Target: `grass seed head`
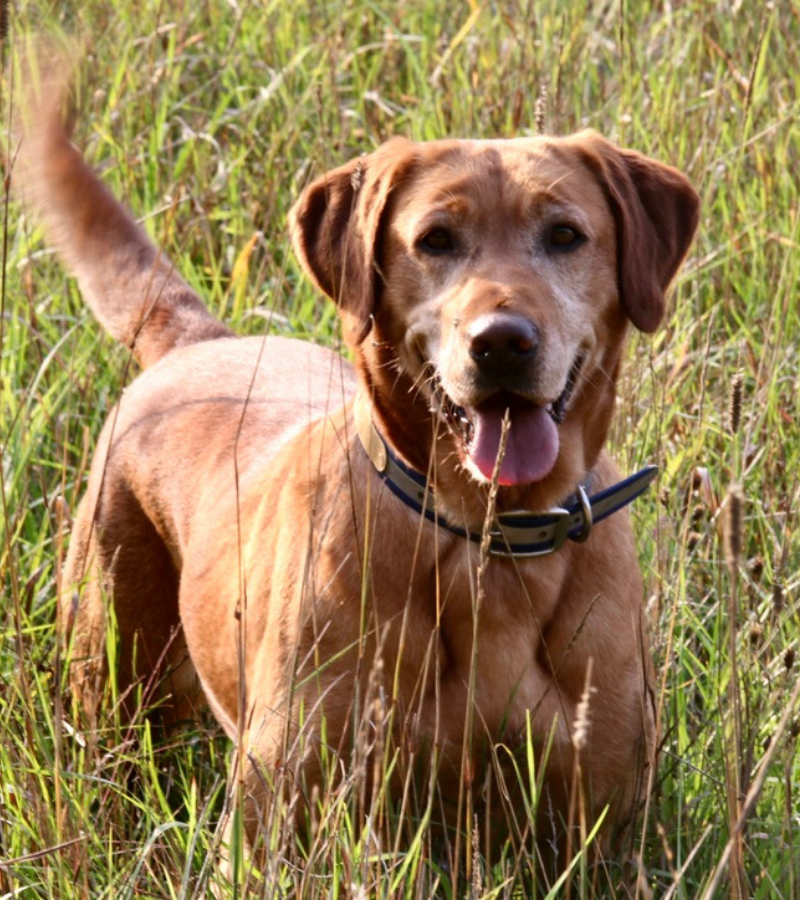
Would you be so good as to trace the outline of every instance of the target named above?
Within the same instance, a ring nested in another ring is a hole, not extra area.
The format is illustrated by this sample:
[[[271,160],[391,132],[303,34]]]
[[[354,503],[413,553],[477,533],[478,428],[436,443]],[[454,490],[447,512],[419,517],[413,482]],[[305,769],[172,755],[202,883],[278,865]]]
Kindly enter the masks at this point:
[[[548,94],[548,83],[545,79],[541,85],[535,105],[535,123],[536,133],[541,135],[546,133],[546,114]]]
[[[738,568],[742,552],[742,542],[744,494],[740,485],[736,484],[729,488],[723,525],[723,532],[726,564],[731,572],[735,572]]]
[[[742,394],[743,390],[743,378],[741,374],[737,372],[733,377],[731,381],[730,397],[729,402],[729,424],[730,430],[733,435],[737,434],[741,423]]]
[[[591,694],[595,692],[593,687],[587,685],[582,695],[576,710],[572,740],[573,746],[579,753],[586,745],[588,738],[590,722],[589,709]]]
[[[784,604],[784,590],[783,581],[781,575],[781,567],[780,563],[776,563],[773,570],[772,591],[772,596],[773,606],[776,612],[780,612],[783,608]]]

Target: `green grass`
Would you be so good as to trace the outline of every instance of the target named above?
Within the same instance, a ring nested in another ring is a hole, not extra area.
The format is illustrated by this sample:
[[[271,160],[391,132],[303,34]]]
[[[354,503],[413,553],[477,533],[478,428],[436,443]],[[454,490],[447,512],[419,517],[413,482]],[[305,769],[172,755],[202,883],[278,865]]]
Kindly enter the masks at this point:
[[[633,336],[611,445],[624,469],[652,459],[661,465],[659,488],[636,505],[635,517],[658,680],[663,743],[656,789],[637,838],[640,868],[575,869],[573,896],[599,896],[624,880],[633,895],[689,897],[734,895],[726,859],[732,832],[730,786],[752,799],[742,834],[744,896],[800,898],[800,713],[797,701],[800,598],[800,4],[547,0],[535,3],[336,0],[317,2],[18,2],[13,10],[2,85],[4,172],[14,154],[9,59],[38,31],[65,30],[82,43],[77,141],[215,311],[241,332],[260,333],[267,327],[327,343],[337,340],[334,310],[301,277],[286,235],[286,210],[310,177],[400,133],[415,138],[522,135],[534,131],[539,97],[548,130],[562,134],[586,125],[685,170],[702,193],[703,213],[697,241],[678,282],[667,324],[652,338]],[[0,894],[11,896],[206,896],[233,755],[213,725],[160,743],[143,721],[122,725],[110,699],[96,732],[87,729],[67,690],[55,632],[55,595],[68,528],[100,424],[123,387],[126,357],[98,328],[31,222],[6,192],[1,332],[0,437],[2,472],[0,572]],[[525,857],[510,851],[490,872],[476,866],[468,883],[427,854],[424,826],[405,849],[377,854],[358,829],[349,785],[323,799],[317,836],[311,848],[298,849],[281,808],[270,825],[269,890],[304,896],[530,896]],[[724,529],[733,484],[743,491],[741,549],[732,553]],[[741,378],[740,425],[734,434],[728,409],[735,375]],[[732,699],[742,712],[735,732]]]

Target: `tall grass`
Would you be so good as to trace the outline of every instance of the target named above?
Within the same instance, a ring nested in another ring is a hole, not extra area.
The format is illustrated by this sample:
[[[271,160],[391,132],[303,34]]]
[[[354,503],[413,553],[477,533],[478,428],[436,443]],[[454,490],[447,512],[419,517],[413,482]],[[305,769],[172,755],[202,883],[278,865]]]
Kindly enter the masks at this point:
[[[556,134],[588,126],[685,170],[704,199],[700,234],[678,283],[668,321],[654,338],[633,337],[611,444],[624,468],[655,459],[661,466],[659,489],[636,505],[635,517],[658,680],[662,756],[652,798],[631,858],[574,871],[572,893],[676,897],[800,897],[800,778],[798,688],[800,609],[800,8],[796,0],[775,3],[552,0],[489,3],[422,0],[380,5],[364,0],[317,2],[49,2],[20,0],[12,7],[2,86],[4,198],[0,395],[1,506],[0,581],[0,890],[9,896],[204,896],[217,875],[212,864],[229,795],[230,748],[212,724],[166,741],[154,739],[146,720],[122,724],[111,691],[96,730],[88,729],[67,690],[55,632],[55,595],[69,526],[99,427],[124,385],[127,359],[88,316],[76,291],[8,192],[15,150],[10,59],[33,33],[63,29],[81,42],[78,141],[114,191],[134,210],[215,312],[243,332],[279,331],[327,343],[337,341],[334,310],[316,295],[289,254],[285,223],[287,209],[309,177],[400,133],[420,140],[444,135],[507,137],[535,132],[537,116]],[[362,831],[346,785],[320,800],[314,843],[298,848],[283,810],[270,820],[268,870],[252,891],[314,896],[547,895],[512,849],[489,871],[475,852],[468,883],[429,852],[423,819],[408,840],[378,851]]]

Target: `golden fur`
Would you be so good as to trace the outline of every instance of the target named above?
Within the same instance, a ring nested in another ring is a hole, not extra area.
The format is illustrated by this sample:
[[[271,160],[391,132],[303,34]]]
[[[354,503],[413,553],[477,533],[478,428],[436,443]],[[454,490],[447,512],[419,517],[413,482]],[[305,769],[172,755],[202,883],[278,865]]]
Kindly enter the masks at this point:
[[[113,603],[121,644],[118,677],[123,688],[158,675],[164,707],[173,719],[187,715],[203,695],[228,735],[246,745],[247,833],[255,840],[269,780],[280,766],[306,791],[322,777],[317,746],[323,714],[328,748],[347,768],[357,699],[380,697],[403,761],[437,758],[439,805],[453,825],[467,782],[481,795],[495,745],[522,746],[529,717],[538,750],[553,736],[540,807],[565,822],[576,765],[574,731],[577,707],[590,680],[589,725],[580,757],[581,786],[592,817],[609,805],[605,834],[629,818],[643,794],[654,753],[654,721],[640,577],[627,510],[597,525],[587,543],[568,543],[554,555],[530,559],[483,558],[479,545],[424,520],[389,492],[357,440],[352,400],[358,391],[387,443],[401,459],[429,476],[439,513],[451,523],[482,531],[491,481],[464,434],[442,413],[444,403],[475,412],[509,396],[512,441],[518,408],[555,456],[549,468],[514,448],[520,467],[539,465],[545,472],[530,483],[510,467],[497,491],[496,510],[546,510],[561,503],[591,471],[594,492],[621,478],[603,447],[615,405],[615,387],[628,323],[652,332],[663,318],[665,291],[684,257],[696,227],[699,201],[686,179],[673,169],[586,132],[565,138],[415,143],[399,139],[314,181],[294,207],[290,227],[299,258],[318,287],[337,302],[353,365],[325,349],[281,338],[236,338],[213,317],[73,149],[61,121],[61,86],[53,81],[29,105],[17,176],[101,323],[131,349],[145,370],[126,390],[102,435],[71,538],[61,610],[72,637],[73,685],[93,711],[103,680],[105,602]],[[557,401],[577,364],[577,379],[560,425],[537,419]],[[496,791],[487,818],[491,828],[507,815]]]

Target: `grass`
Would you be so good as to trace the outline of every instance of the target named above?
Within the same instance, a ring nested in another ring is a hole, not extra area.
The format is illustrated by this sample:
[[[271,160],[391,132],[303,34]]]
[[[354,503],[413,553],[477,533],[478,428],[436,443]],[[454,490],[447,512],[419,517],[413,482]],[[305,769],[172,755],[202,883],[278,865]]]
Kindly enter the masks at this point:
[[[652,339],[633,335],[611,446],[625,469],[653,459],[661,466],[659,489],[637,504],[635,517],[659,687],[662,748],[657,784],[637,838],[639,867],[577,868],[569,889],[578,897],[629,892],[637,896],[800,898],[800,716],[797,697],[800,583],[800,8],[795,0],[778,3],[549,0],[491,3],[415,0],[389,6],[361,0],[184,3],[20,0],[11,11],[2,88],[4,172],[9,175],[14,152],[9,61],[32,33],[62,29],[81,40],[79,143],[215,312],[242,332],[261,333],[267,327],[326,343],[337,340],[333,308],[316,296],[288,252],[286,210],[309,177],[400,133],[420,140],[442,136],[513,136],[532,132],[538,116],[556,134],[588,126],[686,170],[704,199],[700,233],[678,283],[667,323]],[[55,595],[68,528],[99,427],[124,385],[126,357],[91,321],[76,291],[8,192],[4,196],[0,395],[0,453],[2,457],[0,581],[0,895],[25,897],[203,897],[214,878],[213,857],[233,756],[213,725],[159,743],[143,721],[120,724],[111,697],[97,731],[87,729],[67,689],[55,631]],[[469,884],[425,853],[424,824],[406,851],[376,853],[356,828],[357,812],[346,787],[322,799],[317,839],[310,849],[297,848],[281,809],[271,821],[269,879],[257,891],[304,896],[546,896],[511,851],[490,871],[475,864]]]

